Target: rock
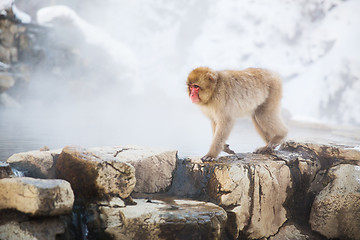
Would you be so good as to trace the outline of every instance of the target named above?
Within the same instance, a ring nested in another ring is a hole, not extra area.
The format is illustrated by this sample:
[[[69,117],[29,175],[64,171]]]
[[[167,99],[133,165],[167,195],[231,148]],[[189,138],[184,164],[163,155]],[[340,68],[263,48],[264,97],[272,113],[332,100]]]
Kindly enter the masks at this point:
[[[29,177],[40,178],[47,178],[52,179],[56,178],[55,168],[56,162],[61,150],[53,150],[49,151],[32,151],[21,153],[13,154],[9,159],[8,157],[7,163],[9,163],[11,167],[20,171],[25,173],[24,174]]]
[[[291,141],[289,141],[282,144],[280,148],[281,151],[300,152],[314,154],[318,157],[321,162],[321,167],[322,169],[331,167],[341,163],[347,163],[356,165],[360,165],[360,148],[352,146],[334,145],[329,145],[309,143],[302,143]]]
[[[222,234],[227,218],[226,212],[220,207],[215,204],[189,200],[172,200],[169,202],[157,200],[136,199],[137,205],[133,206],[119,207],[99,206],[98,209],[102,225],[106,233],[113,237],[113,239],[149,239],[153,240],[160,239],[221,239]]]
[[[173,173],[176,167],[177,155],[177,151],[172,151],[141,147],[137,146],[129,146],[125,147],[108,147],[89,149],[100,152],[109,156],[116,156],[116,159],[127,162],[128,163],[135,167],[136,185],[134,189],[135,192],[148,193],[152,193],[165,192],[171,185],[173,178]]]
[[[13,176],[13,174],[10,166],[8,165],[10,164],[5,163],[0,161],[0,179],[4,178],[8,178],[12,176]]]
[[[234,233],[234,238],[238,237],[240,231],[244,233],[251,239],[256,239],[266,237],[275,234],[286,220],[286,211],[283,205],[288,196],[287,192],[292,186],[292,181],[289,168],[284,161],[274,161],[275,159],[270,156],[256,155],[250,154],[242,158],[237,159],[234,161],[226,161],[230,158],[223,158],[215,167],[213,172],[210,177],[208,188],[210,196],[217,200],[220,205],[227,207],[229,213],[232,214],[235,221],[229,222],[228,228]]]
[[[212,199],[208,196],[207,191],[207,187],[210,175],[213,171],[212,165],[208,164],[202,164],[200,157],[196,158],[178,159],[178,161],[171,188],[168,192],[168,194],[173,195],[184,198],[189,198],[206,201],[211,201]]]
[[[316,144],[287,142],[271,155],[249,154],[240,154],[223,157],[212,163],[202,163],[199,158],[177,159],[176,151],[164,151],[132,146],[95,148],[87,150],[79,147],[65,147],[57,159],[58,152],[52,157],[46,149],[12,156],[8,161],[12,167],[19,163],[23,164],[23,170],[30,169],[29,173],[47,177],[51,171],[54,175],[54,163],[58,176],[70,181],[78,197],[86,197],[86,207],[81,200],[74,208],[78,208],[77,219],[88,226],[89,238],[96,239],[182,239],[265,239],[324,239],[323,235],[328,238],[351,239],[359,239],[360,205],[360,166],[358,166],[358,148]],[[139,191],[131,196],[136,198],[137,206],[130,206],[125,201],[133,189]],[[79,224],[77,237],[87,233]],[[192,198],[198,201],[173,200],[181,197]],[[135,175],[141,180],[135,188]],[[200,202],[199,200],[217,203],[220,207],[210,203]],[[142,198],[161,199],[163,200],[146,200]],[[129,163],[135,164],[136,171]]]
[[[11,63],[11,53],[9,49],[5,47],[0,44],[0,62],[2,62],[7,64]]]
[[[276,233],[282,225],[287,219],[286,214],[287,212],[283,205],[289,196],[288,192],[292,187],[292,182],[290,170],[285,161],[279,160],[276,156],[252,154],[239,154],[235,156],[220,157],[215,163],[205,163],[199,162],[197,158],[185,161],[179,165],[171,193],[182,195],[188,197],[185,193],[190,193],[190,197],[214,201],[225,209],[228,213],[227,231],[233,239],[246,236],[253,239],[268,237]]]
[[[10,31],[11,26],[15,23],[10,22],[12,21],[4,20],[6,21],[2,21],[1,25],[0,23],[0,28],[2,31],[0,37],[1,45],[2,45],[7,48],[14,46],[14,39],[15,41],[14,35],[15,34]]]
[[[297,226],[288,224],[280,228],[279,232],[277,233],[273,236],[268,239],[269,240],[310,240],[308,239],[315,240],[320,240],[324,238],[317,236],[314,235],[314,234],[306,232],[304,232],[300,229]]]
[[[62,151],[57,160],[56,167],[56,173],[57,177],[64,179],[70,182],[76,196],[86,198],[107,198],[115,196],[119,196],[123,198],[127,198],[133,190],[136,182],[135,175],[135,171],[134,167],[113,157],[104,155],[100,153],[94,153],[80,147],[72,146],[67,146]]]
[[[21,177],[17,178],[8,178],[0,179],[0,209],[15,209],[21,212],[33,215],[34,216],[48,216],[66,214],[71,212],[74,200],[74,195],[69,183],[63,180],[53,180],[37,179],[25,177]]]
[[[12,76],[3,74],[0,73],[0,94],[4,92],[8,89],[14,85],[15,81]]]
[[[315,198],[331,180],[327,174],[329,169],[340,164],[360,164],[360,152],[358,147],[337,145],[329,145],[288,141],[282,144],[279,152],[276,152],[277,157],[285,160],[287,163],[291,171],[293,182],[293,189],[291,195],[292,195],[287,202],[288,214],[302,222],[309,222],[310,210]]]
[[[14,221],[7,222],[3,224],[0,224],[0,239],[13,240],[53,240],[58,239],[57,236],[64,233],[65,229],[64,223],[58,219],[54,218],[47,218],[41,219],[36,220],[16,222]]]
[[[351,239],[360,239],[360,166],[356,166],[347,164],[341,164],[341,165],[331,168],[328,174],[332,180],[316,197],[311,209],[310,222],[312,229],[320,233],[328,238]]]

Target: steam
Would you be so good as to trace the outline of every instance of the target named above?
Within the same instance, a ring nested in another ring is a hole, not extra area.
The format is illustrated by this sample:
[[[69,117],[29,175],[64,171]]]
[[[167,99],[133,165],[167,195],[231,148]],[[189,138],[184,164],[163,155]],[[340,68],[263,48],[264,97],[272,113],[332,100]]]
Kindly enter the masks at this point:
[[[20,144],[27,145],[25,150],[38,149],[45,144],[51,148],[60,148],[69,144],[83,145],[87,147],[109,145],[121,145],[134,144],[154,147],[180,150],[182,155],[191,154],[201,154],[205,152],[210,142],[210,126],[205,126],[207,121],[196,108],[192,106],[186,95],[185,82],[187,71],[169,74],[168,65],[159,66],[160,70],[151,69],[151,65],[156,65],[152,59],[139,61],[130,44],[117,39],[100,27],[89,23],[82,18],[73,10],[66,6],[53,6],[40,9],[37,13],[37,22],[49,29],[50,33],[46,40],[47,59],[36,70],[27,90],[21,94],[23,98],[21,104],[18,108],[11,108],[4,112],[7,117],[3,119],[4,125],[16,125],[21,135]],[[66,64],[67,58],[62,59],[62,48],[69,52],[63,55],[70,54],[77,61]],[[2,136],[10,142],[17,141],[10,136],[15,132],[10,131]]]

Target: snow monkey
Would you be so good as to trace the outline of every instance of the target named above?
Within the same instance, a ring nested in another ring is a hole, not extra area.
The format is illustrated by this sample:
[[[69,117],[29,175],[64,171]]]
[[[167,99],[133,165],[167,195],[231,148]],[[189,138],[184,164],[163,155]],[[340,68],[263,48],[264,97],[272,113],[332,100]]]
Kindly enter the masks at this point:
[[[282,95],[282,85],[280,77],[276,74],[267,70],[256,68],[251,68],[240,71],[227,70],[223,71],[216,71],[206,67],[199,67],[190,72],[187,81],[188,93],[192,102],[200,106],[203,112],[211,121],[213,137],[209,152],[200,159],[205,162],[214,160],[222,150],[228,153],[233,153],[225,143],[237,118],[242,116],[251,115],[255,127],[260,135],[266,143],[266,146],[258,149],[254,153],[271,153],[277,145],[279,145],[287,133],[287,128],[282,121],[280,115],[280,103]]]

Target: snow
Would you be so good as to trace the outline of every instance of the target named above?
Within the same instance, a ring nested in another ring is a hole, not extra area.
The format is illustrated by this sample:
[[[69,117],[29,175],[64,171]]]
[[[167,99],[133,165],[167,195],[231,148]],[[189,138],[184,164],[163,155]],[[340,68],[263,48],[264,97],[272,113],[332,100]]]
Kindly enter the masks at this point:
[[[0,3],[0,10],[2,15],[6,15],[6,13],[5,9],[7,9],[11,7],[13,12],[17,19],[21,21],[23,23],[30,23],[31,21],[31,16],[26,13],[20,10],[15,6],[14,1],[15,0],[1,0]]]
[[[53,23],[59,19],[71,21],[73,25],[77,27],[83,34],[87,43],[97,45],[106,51],[112,57],[114,64],[119,66],[123,69],[121,74],[123,78],[127,78],[134,81],[134,86],[130,92],[135,93],[143,93],[143,87],[136,75],[135,69],[137,60],[130,46],[127,45],[122,42],[115,39],[109,34],[101,29],[102,28],[90,24],[80,17],[77,13],[67,6],[63,5],[44,7],[37,12],[37,21],[40,25],[49,26],[53,26]]]
[[[10,7],[11,7],[12,4],[14,0],[1,0],[0,3],[0,10],[6,9]]]
[[[355,147],[352,149],[359,151],[360,151],[360,145]],[[360,172],[360,166],[358,166],[357,170],[359,170]]]
[[[60,18],[65,19],[72,21],[74,25],[80,29],[84,35],[87,42],[91,44],[99,45],[106,49],[110,55],[111,54],[115,61],[127,66],[128,68],[132,68],[135,63],[134,55],[129,47],[124,45],[120,42],[113,39],[110,35],[103,31],[99,28],[92,25],[88,23],[78,16],[75,11],[68,7],[63,5],[58,5],[56,6],[47,7],[40,9],[37,13],[37,20],[40,25],[52,26],[52,22]],[[126,58],[126,61],[122,60]]]
[[[31,16],[24,12],[18,9],[15,5],[14,3],[12,6],[12,10],[16,17],[18,19],[23,23],[30,23],[31,21]],[[0,8],[1,10],[1,6]]]
[[[316,117],[320,119],[327,119],[322,117],[321,108],[329,107],[333,104],[332,114],[327,113],[328,120],[334,120],[342,122],[351,122],[360,123],[360,103],[360,95],[355,93],[360,92],[359,80],[360,74],[359,70],[360,66],[360,59],[357,53],[358,48],[356,43],[360,41],[360,31],[356,29],[356,25],[360,22],[360,16],[354,12],[360,9],[360,2],[353,1],[345,3],[332,11],[322,20],[321,24],[315,28],[312,41],[319,43],[313,47],[318,49],[324,46],[326,42],[332,42],[333,46],[326,54],[322,54],[317,58],[311,59],[313,63],[307,67],[305,72],[286,84],[285,91],[284,105],[289,109],[297,109],[298,114]],[[306,91],[298,91],[307,86],[312,87]]]

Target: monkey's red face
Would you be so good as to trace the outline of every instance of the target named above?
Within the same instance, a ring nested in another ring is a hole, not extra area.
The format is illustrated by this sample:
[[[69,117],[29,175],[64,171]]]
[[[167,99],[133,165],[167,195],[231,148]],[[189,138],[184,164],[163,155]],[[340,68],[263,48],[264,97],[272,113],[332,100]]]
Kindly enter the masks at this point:
[[[190,97],[191,101],[194,103],[198,103],[200,102],[199,93],[200,87],[198,85],[192,84],[187,87],[189,87]]]
[[[192,102],[201,105],[205,106],[204,105],[208,104],[213,94],[216,87],[217,77],[216,72],[213,72],[211,69],[203,67],[202,67],[194,69],[192,72],[191,71],[186,81],[187,85],[188,94]]]

